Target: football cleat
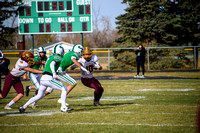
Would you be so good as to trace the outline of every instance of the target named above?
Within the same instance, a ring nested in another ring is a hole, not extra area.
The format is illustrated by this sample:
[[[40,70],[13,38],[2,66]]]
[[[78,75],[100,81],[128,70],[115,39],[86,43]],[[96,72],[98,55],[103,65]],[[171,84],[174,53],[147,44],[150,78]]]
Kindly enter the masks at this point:
[[[3,108],[6,109],[11,110],[12,109],[8,104]]]
[[[75,109],[72,108],[64,107],[63,107],[61,107],[61,112],[69,112]]]
[[[141,75],[140,78],[144,78],[144,75]]]
[[[28,96],[30,91],[29,86],[26,86],[26,91],[25,92],[26,96]]]
[[[25,110],[22,105],[20,108],[19,106],[19,111],[20,113],[24,113],[25,111]]]
[[[94,101],[94,106],[103,106],[98,102],[100,101]]]
[[[141,78],[139,77],[141,76],[138,75],[134,76],[134,78]]]
[[[61,97],[58,101],[58,103],[61,103]],[[67,106],[70,104],[66,103],[66,107]]]
[[[38,108],[37,107],[36,103],[35,102],[30,105],[33,109],[34,109]]]

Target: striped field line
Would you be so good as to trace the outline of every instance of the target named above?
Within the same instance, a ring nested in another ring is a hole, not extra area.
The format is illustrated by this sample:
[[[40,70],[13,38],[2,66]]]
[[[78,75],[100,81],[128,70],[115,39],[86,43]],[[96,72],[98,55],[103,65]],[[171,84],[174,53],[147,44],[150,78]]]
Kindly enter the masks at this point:
[[[57,126],[70,125],[76,125],[74,126],[79,125],[100,125],[105,126],[103,125],[107,126],[111,125],[116,126],[114,125],[121,126],[144,126],[159,127],[194,127],[196,126],[191,124],[191,125],[175,124],[156,124],[140,123],[134,123],[136,124],[132,123],[45,123],[39,124],[33,123],[31,124],[0,124],[0,127],[9,127],[14,126],[12,127],[23,126],[48,126],[53,125]]]
[[[58,113],[62,113],[61,112],[60,110],[28,110],[30,111],[25,112],[27,113],[21,114],[17,111],[18,112],[14,111],[4,111],[0,112],[0,116],[31,116],[29,117],[36,116],[48,116],[53,115]],[[166,112],[168,113],[164,112],[136,112],[120,111],[114,111],[112,112],[98,112],[100,114],[144,114],[161,115],[185,115],[196,116],[196,114],[194,113],[181,113],[179,112],[175,113],[171,112],[173,113]],[[86,111],[81,112],[79,111],[73,111],[70,113],[88,114],[96,113],[97,112]],[[137,104],[136,106],[155,106],[155,105],[141,105]],[[187,106],[177,106],[180,107],[189,107]],[[192,107],[197,108],[197,106],[189,106]],[[169,105],[173,107],[176,105]],[[160,106],[161,105],[157,105],[156,106]],[[164,106],[167,107],[169,106]],[[135,105],[134,103],[133,105]]]

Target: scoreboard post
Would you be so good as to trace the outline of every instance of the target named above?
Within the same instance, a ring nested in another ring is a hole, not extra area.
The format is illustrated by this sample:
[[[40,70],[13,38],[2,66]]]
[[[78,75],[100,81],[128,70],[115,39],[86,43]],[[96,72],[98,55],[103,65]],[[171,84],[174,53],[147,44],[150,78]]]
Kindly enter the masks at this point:
[[[19,29],[19,34],[24,34],[22,35],[31,34],[50,34],[71,33],[87,33],[92,32],[92,0],[22,0],[22,4],[19,8],[19,17],[18,21]]]

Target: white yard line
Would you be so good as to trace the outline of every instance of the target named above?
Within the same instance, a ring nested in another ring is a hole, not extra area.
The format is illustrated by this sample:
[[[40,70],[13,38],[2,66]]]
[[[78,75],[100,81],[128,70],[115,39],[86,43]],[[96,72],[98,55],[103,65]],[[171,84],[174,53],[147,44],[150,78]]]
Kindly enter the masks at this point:
[[[140,91],[144,92],[149,91],[167,91],[180,92],[185,92],[192,91],[196,91],[196,89],[184,88],[186,89],[140,89],[130,90],[133,91]]]
[[[104,126],[111,125],[126,126],[144,126],[159,127],[194,127],[196,126],[191,124],[191,125],[175,124],[156,124],[140,123],[134,123],[136,124],[132,123],[49,123],[37,124],[39,123],[35,124],[33,123],[31,124],[0,124],[0,127],[7,126],[5,127],[14,126],[14,127],[17,126],[15,127],[20,126],[45,126],[54,125],[58,126],[61,125],[59,126],[68,125],[106,125]]]
[[[18,112],[14,111],[8,111],[0,112],[0,115],[5,116],[30,116],[28,117],[37,116],[47,116],[51,115],[58,114],[58,113],[65,114],[60,112],[62,111],[58,110],[41,110],[37,111],[37,110],[32,111],[34,110],[29,110],[29,111],[23,114],[21,114],[17,111]],[[115,111],[111,112],[98,112],[100,114],[150,114],[155,115],[153,114],[160,115],[185,115],[196,116],[196,114],[192,113],[179,113],[181,112],[175,113],[171,113],[159,112],[161,113],[157,112],[136,112],[120,111]],[[71,113],[88,114],[96,113],[97,112],[86,111],[81,112],[77,111],[79,112],[72,111]],[[135,105],[138,106],[143,106],[141,105]],[[156,105],[151,105],[154,106]],[[145,104],[144,106],[146,106]],[[197,107],[196,105],[195,107]]]
[[[113,96],[111,97],[103,97],[102,96],[101,101],[127,101],[131,100],[144,99],[147,97],[143,96]],[[75,99],[69,99],[69,101],[79,101],[92,100],[95,98],[93,97],[81,97],[83,98]]]

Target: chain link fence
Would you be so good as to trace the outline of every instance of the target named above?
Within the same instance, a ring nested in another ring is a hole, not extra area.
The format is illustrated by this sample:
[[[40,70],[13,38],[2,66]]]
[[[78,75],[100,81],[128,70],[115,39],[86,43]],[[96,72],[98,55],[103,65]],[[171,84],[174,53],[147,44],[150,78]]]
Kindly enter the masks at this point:
[[[200,48],[195,46],[192,46],[188,47],[146,47],[145,69],[148,70],[159,70],[178,69],[196,69],[200,68],[200,53],[199,55]],[[97,55],[98,58],[101,65],[103,66],[103,70],[109,70],[107,71],[116,70],[136,70],[136,59],[135,50],[138,48],[92,48],[93,52],[93,54]],[[23,51],[24,50],[2,50],[5,57],[9,59],[10,61],[9,70],[11,70],[14,66],[17,60],[19,59],[20,55]],[[47,57],[48,56],[52,55],[52,53],[47,53]]]
[[[200,53],[199,55],[200,48],[195,46],[192,46],[188,47],[146,47],[145,68],[147,70],[159,70],[178,69],[195,69],[200,68]],[[105,69],[109,71],[112,70],[136,70],[136,59],[135,50],[138,48],[93,48],[93,53],[97,55],[99,59],[99,62],[103,65]],[[118,56],[115,55],[117,54]],[[122,56],[124,57],[119,57]]]

